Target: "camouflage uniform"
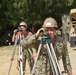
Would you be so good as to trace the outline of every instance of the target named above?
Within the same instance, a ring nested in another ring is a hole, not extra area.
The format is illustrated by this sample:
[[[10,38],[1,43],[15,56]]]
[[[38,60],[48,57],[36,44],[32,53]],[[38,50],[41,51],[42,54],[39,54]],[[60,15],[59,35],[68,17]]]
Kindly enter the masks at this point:
[[[56,40],[54,44],[54,49],[56,53],[57,58],[59,61],[61,57],[63,61],[63,63],[65,70],[71,70],[72,69],[70,64],[70,60],[69,57],[66,43],[63,39],[62,37],[58,36],[56,36]],[[51,73],[51,69],[49,65],[50,65],[48,58],[48,55],[46,50],[46,46],[44,44],[41,49],[41,51],[38,59],[37,62],[35,70],[35,75],[51,75],[53,74],[49,74]],[[28,37],[22,40],[21,43],[24,49],[25,48],[32,47],[33,46],[37,48],[38,50],[39,41],[35,36],[35,35],[30,36],[32,37]]]
[[[26,65],[26,60],[28,60],[30,71],[32,70],[33,62],[33,58],[32,60],[31,55],[28,50],[23,50],[23,60],[24,58],[23,66],[23,70],[25,75],[26,67],[25,69]],[[31,51],[33,50],[31,49],[30,49]]]
[[[31,72],[34,60],[33,62],[33,58],[32,60],[31,55],[28,49],[26,50],[22,48],[23,56],[23,61],[24,59],[23,66],[23,75],[25,75],[26,69],[26,60],[27,60],[29,64],[30,72]],[[22,39],[26,38],[27,36],[31,36],[33,34],[31,32],[26,32],[31,34],[29,34],[25,37],[24,36],[23,34],[23,38]],[[30,47],[30,51],[33,52],[31,48]]]

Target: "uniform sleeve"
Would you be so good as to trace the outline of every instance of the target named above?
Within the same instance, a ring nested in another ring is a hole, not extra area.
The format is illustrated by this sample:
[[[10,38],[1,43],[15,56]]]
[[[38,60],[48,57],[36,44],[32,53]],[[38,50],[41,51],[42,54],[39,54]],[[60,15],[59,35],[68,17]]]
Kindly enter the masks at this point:
[[[30,48],[32,44],[34,44],[37,40],[36,41],[36,36],[34,35],[30,36],[29,36],[25,38],[22,40],[21,41],[21,45],[23,49],[25,49]]]
[[[62,57],[63,64],[65,71],[72,70],[72,69],[69,56],[67,48],[67,44],[64,40],[63,44],[64,44],[63,48],[63,52]]]

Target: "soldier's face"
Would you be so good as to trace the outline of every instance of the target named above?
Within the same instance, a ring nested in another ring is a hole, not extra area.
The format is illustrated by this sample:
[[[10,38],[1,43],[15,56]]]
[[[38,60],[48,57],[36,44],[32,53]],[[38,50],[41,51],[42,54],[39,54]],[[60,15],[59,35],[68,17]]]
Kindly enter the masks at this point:
[[[23,26],[21,26],[21,28],[23,32],[26,31],[27,27]]]
[[[56,33],[56,28],[52,27],[51,27],[49,28],[48,29],[48,34],[50,37],[54,37],[54,36]]]

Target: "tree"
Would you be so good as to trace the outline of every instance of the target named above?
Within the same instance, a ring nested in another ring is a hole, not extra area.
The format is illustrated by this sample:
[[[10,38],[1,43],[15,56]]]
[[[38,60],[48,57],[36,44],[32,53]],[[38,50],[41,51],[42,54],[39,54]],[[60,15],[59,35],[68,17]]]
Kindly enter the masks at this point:
[[[5,29],[11,27],[9,28],[17,27],[21,21],[25,21],[28,25],[30,28],[30,25],[43,25],[43,23],[44,19],[48,17],[52,17],[56,19],[58,23],[59,27],[60,27],[62,23],[61,22],[61,15],[64,14],[68,14],[70,13],[70,9],[76,7],[75,4],[76,4],[76,0],[1,0],[0,3],[0,19],[1,17],[0,22],[0,29]]]

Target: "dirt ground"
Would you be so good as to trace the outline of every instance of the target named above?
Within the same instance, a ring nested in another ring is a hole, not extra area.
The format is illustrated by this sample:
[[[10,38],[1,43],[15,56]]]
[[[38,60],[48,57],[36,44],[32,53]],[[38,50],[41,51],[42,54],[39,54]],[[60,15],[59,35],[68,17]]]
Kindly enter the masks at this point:
[[[0,75],[8,75],[9,67],[11,62],[10,58],[11,59],[14,48],[14,46],[2,46],[4,47],[0,47]],[[73,70],[73,75],[76,75],[76,47],[72,48],[70,48],[70,44],[68,42],[67,45],[70,57]],[[13,59],[11,68],[10,73],[9,75],[19,75],[19,72],[17,68],[17,64],[18,52],[17,47],[16,49],[14,57],[14,61]],[[29,70],[28,61],[26,64],[26,75],[30,75],[29,73],[30,71]],[[63,67],[62,62],[63,61],[60,61],[60,66],[62,71],[63,70],[62,65]]]
[[[11,62],[12,62],[10,73],[9,75],[19,75],[19,72],[17,68],[17,60],[19,55],[18,54],[18,49],[16,47],[15,55],[14,56],[14,60],[13,61],[9,60],[12,58],[12,54],[14,49],[14,46],[2,46],[4,47],[0,47],[0,75],[8,75],[9,69]],[[29,71],[30,73],[28,63],[26,63],[27,71],[26,70],[26,75],[29,75]]]

